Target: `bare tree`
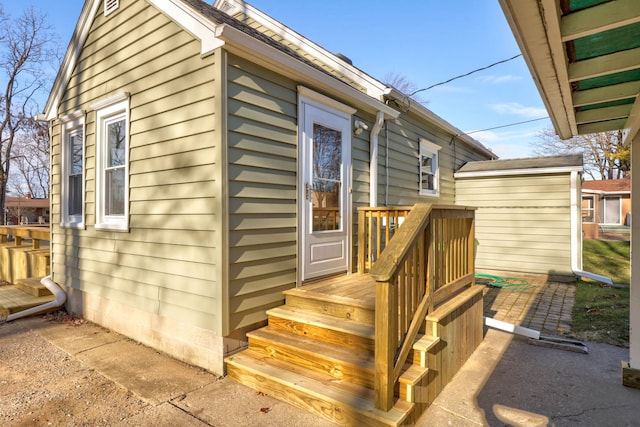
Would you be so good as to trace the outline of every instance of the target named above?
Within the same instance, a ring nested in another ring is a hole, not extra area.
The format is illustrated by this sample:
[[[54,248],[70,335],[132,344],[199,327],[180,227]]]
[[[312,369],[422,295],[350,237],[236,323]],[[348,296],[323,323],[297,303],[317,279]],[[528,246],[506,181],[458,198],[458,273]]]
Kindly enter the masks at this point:
[[[420,89],[414,82],[412,82],[404,75],[396,73],[388,73],[382,79],[383,83],[397,90],[408,97],[417,102],[424,105],[428,104],[428,101],[424,100],[420,95],[411,95]]]
[[[9,189],[11,193],[21,198],[28,194],[35,198],[49,198],[49,157],[50,149],[49,134],[47,124],[33,119],[29,119],[16,137],[13,147],[11,176],[9,178]]]
[[[604,132],[586,135],[581,135],[562,141],[555,133],[553,129],[545,129],[538,136],[539,142],[532,151],[537,155],[583,154],[584,160],[585,172],[591,179],[600,180],[624,178],[630,174],[630,151],[628,146],[623,145],[622,131],[616,131]]]
[[[0,97],[0,209],[4,209],[13,156],[14,144],[22,129],[29,124],[31,119],[38,110],[36,97],[46,94],[46,87],[49,80],[48,68],[56,58],[57,40],[47,23],[44,14],[37,12],[32,8],[26,10],[21,16],[14,18],[5,13],[0,4],[0,84],[4,87]]]

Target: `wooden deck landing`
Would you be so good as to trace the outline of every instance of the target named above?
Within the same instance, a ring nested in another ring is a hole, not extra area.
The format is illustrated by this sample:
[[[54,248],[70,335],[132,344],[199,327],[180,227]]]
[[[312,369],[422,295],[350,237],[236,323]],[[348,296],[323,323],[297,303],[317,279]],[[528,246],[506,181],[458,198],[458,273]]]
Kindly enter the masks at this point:
[[[296,292],[318,297],[329,296],[333,299],[340,298],[348,299],[350,304],[373,310],[375,307],[375,280],[368,274],[353,273],[334,276],[309,283],[295,290]]]

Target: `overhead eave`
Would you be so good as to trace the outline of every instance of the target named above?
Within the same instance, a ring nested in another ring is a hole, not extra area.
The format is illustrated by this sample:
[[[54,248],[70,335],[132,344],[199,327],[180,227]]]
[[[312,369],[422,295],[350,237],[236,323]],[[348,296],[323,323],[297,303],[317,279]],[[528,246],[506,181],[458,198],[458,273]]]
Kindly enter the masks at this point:
[[[221,24],[216,27],[216,38],[225,42],[224,48],[228,51],[270,69],[275,69],[284,76],[294,79],[299,83],[312,86],[328,95],[340,98],[357,108],[371,113],[383,112],[387,118],[398,118],[400,112],[388,106],[381,101],[360,91],[330,75],[320,70],[302,62],[284,52],[266,44],[237,29],[225,24]]]
[[[624,130],[625,144],[627,139],[635,137],[640,127],[640,83],[638,76],[640,69],[640,47],[637,42],[640,32],[640,2],[636,0],[617,0],[602,3],[598,1],[561,4],[561,0],[499,0],[507,20],[518,43],[558,135],[563,139],[582,134],[607,131]]]

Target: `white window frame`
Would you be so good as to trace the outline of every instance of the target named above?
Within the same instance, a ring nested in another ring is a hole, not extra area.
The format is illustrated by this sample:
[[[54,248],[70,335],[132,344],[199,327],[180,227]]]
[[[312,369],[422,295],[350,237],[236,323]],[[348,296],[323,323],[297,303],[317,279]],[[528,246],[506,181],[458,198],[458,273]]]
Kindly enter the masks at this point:
[[[599,215],[598,222],[599,225],[619,225],[623,223],[622,212],[622,197],[618,195],[602,195],[598,202],[598,211]],[[608,222],[610,219],[608,214],[607,216],[608,208],[607,204],[614,203],[614,199],[617,203],[617,211],[618,222]]]
[[[91,106],[96,111],[96,215],[95,228],[100,230],[129,231],[129,157],[130,141],[129,130],[130,126],[129,119],[129,99],[128,94],[120,94]],[[124,177],[124,213],[120,215],[106,215],[105,210],[106,206],[105,199],[106,174],[107,170],[106,163],[108,157],[106,151],[108,147],[106,139],[106,126],[111,123],[123,119],[125,123],[125,144]]]
[[[68,228],[85,228],[85,181],[86,171],[85,162],[86,138],[85,115],[83,111],[78,111],[60,118],[62,139],[61,150],[61,170],[62,174],[61,185],[61,217],[60,226]],[[82,186],[80,195],[81,199],[81,212],[78,214],[70,214],[68,204],[71,190],[69,184],[69,179],[71,172],[71,158],[72,154],[70,149],[69,142],[70,137],[78,134],[80,131],[82,135]]]
[[[595,196],[591,195],[582,196],[582,202],[589,201],[589,206],[586,207],[582,207],[581,212],[582,210],[582,222],[586,224],[591,224],[596,222],[596,207]],[[585,220],[587,218],[591,218],[591,221]]]
[[[428,196],[438,197],[440,188],[439,181],[439,158],[438,153],[441,148],[440,146],[422,138],[419,141],[419,157],[418,155],[419,166],[418,170],[419,174],[419,195]],[[433,176],[433,189],[427,188],[423,188],[423,174],[428,173]],[[431,171],[423,171],[423,158],[428,157],[432,158],[431,167]]]

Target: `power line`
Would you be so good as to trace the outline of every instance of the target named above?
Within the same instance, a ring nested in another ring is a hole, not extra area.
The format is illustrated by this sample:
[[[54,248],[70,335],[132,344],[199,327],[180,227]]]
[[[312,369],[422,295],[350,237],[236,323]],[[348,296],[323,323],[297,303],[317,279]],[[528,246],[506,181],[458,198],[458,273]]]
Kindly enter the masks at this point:
[[[449,83],[453,81],[487,69],[500,64],[505,63],[512,60],[522,56],[522,54],[518,54],[514,56],[497,62],[496,62],[484,67],[476,69],[467,73],[457,76],[443,82],[437,83],[425,88],[419,89],[407,95],[411,97],[420,92],[428,90],[435,87]]]
[[[464,133],[457,136],[464,135],[468,135],[481,132],[498,129],[508,127],[519,125],[547,119],[550,117],[546,116],[544,117],[539,118],[518,122],[512,123],[495,127],[467,132]]]

